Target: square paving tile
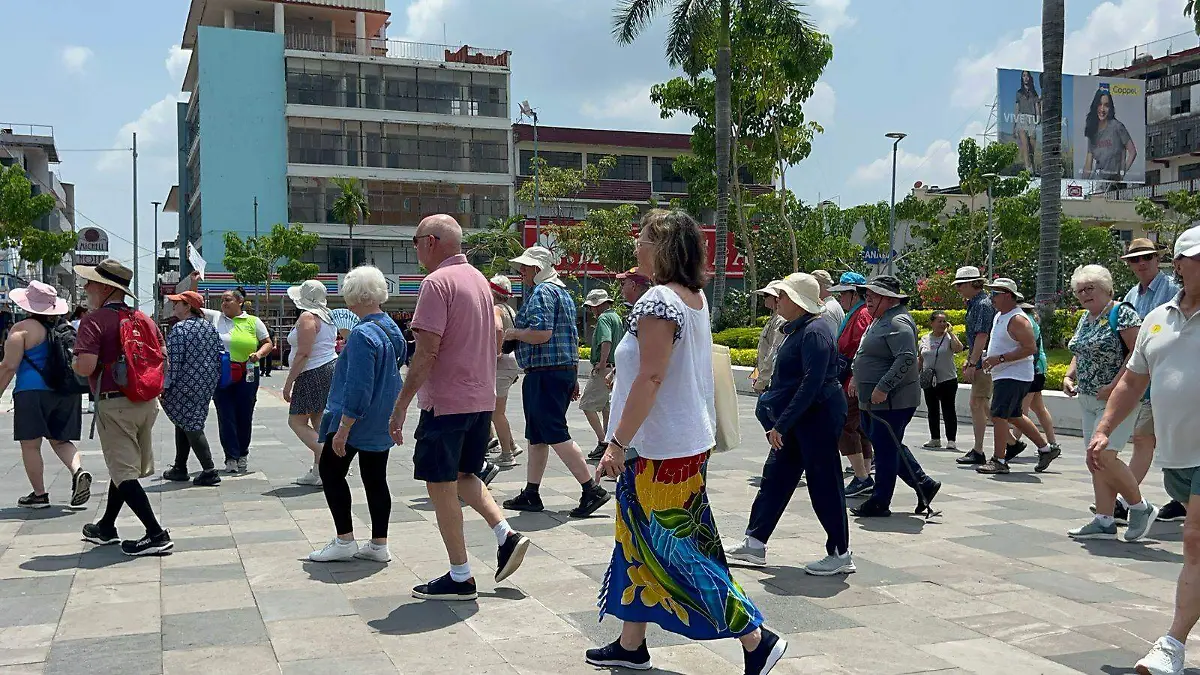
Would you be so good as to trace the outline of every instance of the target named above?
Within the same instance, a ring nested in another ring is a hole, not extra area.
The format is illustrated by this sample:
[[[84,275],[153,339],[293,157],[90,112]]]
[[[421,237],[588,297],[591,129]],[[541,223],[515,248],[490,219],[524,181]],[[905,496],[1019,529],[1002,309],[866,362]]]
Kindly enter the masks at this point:
[[[279,675],[280,669],[270,644],[247,646],[228,646],[164,651],[163,656],[163,675]]]
[[[296,589],[267,589],[256,592],[255,598],[264,621],[350,615],[355,613],[344,593],[335,585],[319,585]]]
[[[269,641],[262,618],[255,607],[166,615],[162,621],[163,644],[165,650],[180,650],[197,648],[260,644]]]
[[[44,671],[48,675],[78,675],[82,666],[90,673],[108,675],[129,675],[133,673],[162,673],[162,642],[160,634],[156,632],[151,634],[115,636],[74,640],[58,640],[53,643]]]
[[[266,624],[271,643],[281,661],[299,661],[326,658],[333,653],[361,654],[378,650],[378,644],[364,622],[356,617],[321,617],[317,618],[275,621]]]

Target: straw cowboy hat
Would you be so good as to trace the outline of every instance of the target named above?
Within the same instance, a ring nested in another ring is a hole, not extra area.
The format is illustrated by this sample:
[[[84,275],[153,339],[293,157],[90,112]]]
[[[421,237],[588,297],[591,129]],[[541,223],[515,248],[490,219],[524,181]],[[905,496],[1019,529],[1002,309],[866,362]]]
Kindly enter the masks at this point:
[[[1024,297],[1019,291],[1017,285],[1014,280],[1001,277],[988,284],[987,287],[992,290],[997,290],[1011,293],[1018,302],[1024,301]]]
[[[544,247],[535,245],[528,248],[519,256],[510,260],[513,265],[521,265],[535,267],[540,271],[534,276],[534,284],[547,283],[552,283],[565,288],[565,283],[560,280],[554,267],[557,257],[549,250]]]
[[[1156,255],[1162,252],[1155,243],[1146,238],[1135,238],[1129,244],[1126,252],[1120,259],[1130,259],[1149,254]]]
[[[327,290],[324,284],[318,280],[310,279],[299,285],[288,288],[287,294],[296,306],[303,311],[308,311],[313,313],[325,323],[332,323],[330,311],[327,305]]]
[[[984,279],[979,268],[975,266],[966,266],[957,268],[953,282],[954,285],[973,282]]]
[[[773,283],[780,294],[785,294],[794,303],[810,314],[822,314],[825,310],[825,304],[820,298],[820,285],[816,278],[810,274],[804,273],[793,273],[784,278]]]
[[[501,274],[497,274],[489,280],[489,286],[493,292],[507,299],[513,296],[511,280],[505,275]]]
[[[30,282],[28,288],[20,288],[12,290],[10,294],[12,300],[22,309],[32,314],[47,316],[56,316],[65,315],[69,310],[69,306],[66,300],[58,297],[57,288],[36,280]]]
[[[605,289],[595,289],[589,292],[583,304],[588,307],[596,307],[605,303],[612,303],[613,300]]]
[[[779,298],[779,285],[781,280],[773,280],[764,287],[751,292],[757,294],[766,295],[775,298]]]
[[[75,274],[87,280],[110,286],[124,292],[126,296],[136,301],[136,296],[131,290],[129,286],[133,278],[133,271],[113,258],[105,258],[97,266],[75,265],[73,269]]]
[[[880,275],[872,278],[868,282],[858,285],[862,292],[869,290],[879,295],[903,300],[908,298],[909,296],[903,292],[900,282],[895,276],[887,275]]]

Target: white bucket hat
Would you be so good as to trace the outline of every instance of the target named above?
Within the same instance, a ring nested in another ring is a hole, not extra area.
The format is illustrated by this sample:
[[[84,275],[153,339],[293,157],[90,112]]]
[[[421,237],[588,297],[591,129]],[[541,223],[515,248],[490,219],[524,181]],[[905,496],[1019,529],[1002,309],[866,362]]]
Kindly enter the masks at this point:
[[[327,303],[327,290],[324,284],[317,280],[310,279],[297,286],[290,287],[286,293],[299,310],[311,312],[324,322],[332,324],[332,319]]]
[[[774,283],[779,293],[786,294],[789,299],[810,314],[822,314],[825,310],[825,304],[820,298],[820,285],[816,278],[806,273],[794,273]]]
[[[957,269],[953,283],[955,285],[972,282],[984,279],[979,268],[974,266],[965,266]]]
[[[775,298],[779,298],[779,288],[780,280],[773,280],[764,287],[751,292],[757,294],[766,295]]]
[[[528,248],[519,256],[510,260],[513,265],[524,265],[538,268],[539,272],[534,276],[534,284],[551,283],[565,287],[554,267],[557,258],[554,253],[544,247],[535,245]]]
[[[613,301],[606,289],[595,289],[589,292],[583,304],[588,307],[596,307],[605,303],[612,303]]]
[[[987,285],[988,289],[1004,291],[1011,293],[1018,302],[1024,301],[1024,297],[1019,291],[1017,285],[1014,280],[1002,277],[996,279]]]

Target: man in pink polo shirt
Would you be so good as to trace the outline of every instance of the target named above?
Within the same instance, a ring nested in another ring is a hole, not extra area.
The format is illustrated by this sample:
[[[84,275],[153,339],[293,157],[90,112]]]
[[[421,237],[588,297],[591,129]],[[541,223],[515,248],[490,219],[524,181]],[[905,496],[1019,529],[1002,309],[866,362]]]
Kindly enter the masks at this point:
[[[498,548],[495,582],[502,581],[518,569],[531,542],[511,528],[478,474],[484,469],[495,401],[496,337],[491,291],[488,282],[461,252],[462,229],[449,215],[433,215],[422,220],[413,239],[420,263],[431,272],[422,282],[411,326],[416,336],[416,347],[404,386],[395,404],[389,429],[397,443],[403,443],[403,427],[408,407],[416,395],[421,412],[415,435],[414,466],[416,479],[425,481],[451,565],[449,573],[413,589],[413,597],[436,600],[475,600],[476,584],[469,567],[459,498],[481,515],[496,534]]]

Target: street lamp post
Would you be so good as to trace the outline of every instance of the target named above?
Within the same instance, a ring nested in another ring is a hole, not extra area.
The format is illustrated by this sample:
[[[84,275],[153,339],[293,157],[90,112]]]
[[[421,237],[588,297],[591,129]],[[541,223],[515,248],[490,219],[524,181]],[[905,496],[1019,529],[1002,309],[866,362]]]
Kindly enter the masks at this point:
[[[987,270],[988,278],[994,279],[995,277],[993,262],[994,244],[992,191],[994,178],[998,177],[996,173],[986,173],[981,176],[987,181],[987,204],[988,212],[987,235]]]
[[[538,117],[537,112],[532,108],[527,100],[523,100],[520,105],[521,115],[530,117],[532,121],[534,149],[534,159],[535,203],[535,244],[540,244],[540,221],[541,217],[540,208],[540,169],[538,139],[538,129],[537,131]]]
[[[159,269],[158,212],[162,202],[158,201],[152,201],[154,208],[154,254],[153,267],[154,273],[152,285],[154,301],[154,319],[156,323],[160,320],[159,277]]]
[[[889,274],[894,274],[894,247],[895,225],[895,204],[896,182],[898,151],[898,145],[901,140],[905,138],[907,134],[900,132],[889,132],[885,136],[890,139],[894,139],[893,148],[893,164],[891,190],[891,203],[889,229],[888,249],[886,253],[888,260],[888,264],[887,269]]]

